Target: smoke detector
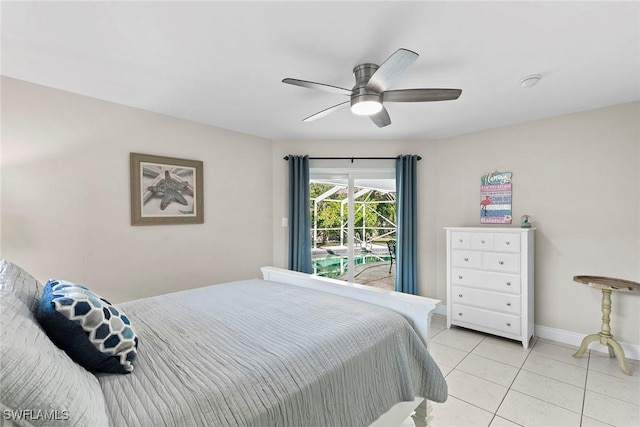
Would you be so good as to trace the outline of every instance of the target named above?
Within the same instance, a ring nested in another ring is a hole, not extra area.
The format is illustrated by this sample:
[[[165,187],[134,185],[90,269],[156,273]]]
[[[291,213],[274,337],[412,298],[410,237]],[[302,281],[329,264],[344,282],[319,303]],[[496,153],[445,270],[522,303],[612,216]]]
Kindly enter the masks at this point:
[[[530,88],[536,85],[540,80],[542,76],[538,74],[534,74],[525,77],[521,79],[520,83],[522,87],[526,88]]]

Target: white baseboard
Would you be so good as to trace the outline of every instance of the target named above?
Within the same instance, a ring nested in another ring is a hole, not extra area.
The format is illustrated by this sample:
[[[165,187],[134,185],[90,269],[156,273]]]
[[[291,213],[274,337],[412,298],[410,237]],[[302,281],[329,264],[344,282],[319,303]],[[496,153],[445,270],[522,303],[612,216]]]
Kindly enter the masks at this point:
[[[558,329],[548,327],[539,325],[535,325],[535,336],[545,339],[572,345],[576,346],[576,350],[581,344],[583,339],[586,335],[584,334]],[[622,342],[619,342],[624,351],[626,358],[637,360],[640,360],[640,345],[636,345]],[[589,349],[603,354],[604,355],[608,355],[608,348],[598,342],[595,342],[589,345]]]
[[[581,344],[583,339],[586,335],[579,333],[538,325],[534,325],[534,335],[540,338],[562,343],[575,346],[577,350]],[[624,351],[626,358],[640,360],[640,345],[619,342]],[[608,355],[608,349],[597,341],[589,345],[589,350],[595,351],[604,355]],[[438,315],[447,316],[447,311],[446,304],[441,304],[436,307],[433,313]]]

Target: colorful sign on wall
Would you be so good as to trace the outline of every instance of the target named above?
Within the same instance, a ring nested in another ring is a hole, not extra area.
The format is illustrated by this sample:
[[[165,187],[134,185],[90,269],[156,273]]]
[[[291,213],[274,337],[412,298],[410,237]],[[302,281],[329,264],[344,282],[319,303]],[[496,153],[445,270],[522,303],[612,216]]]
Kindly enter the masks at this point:
[[[512,224],[512,172],[499,172],[495,171],[481,177],[480,206],[480,224]]]

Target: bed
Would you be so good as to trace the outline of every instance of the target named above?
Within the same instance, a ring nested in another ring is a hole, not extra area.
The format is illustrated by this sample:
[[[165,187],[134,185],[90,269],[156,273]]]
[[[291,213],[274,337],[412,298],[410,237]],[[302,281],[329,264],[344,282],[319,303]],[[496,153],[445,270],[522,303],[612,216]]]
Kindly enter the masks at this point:
[[[447,383],[426,350],[430,313],[439,301],[268,267],[262,268],[263,278],[220,284],[118,304],[136,330],[139,341],[133,372],[126,374],[89,373],[53,344],[34,316],[43,286],[17,265],[0,260],[0,308],[1,314],[0,405],[3,420],[20,425],[118,426],[397,426],[412,413],[417,426],[428,422],[427,399],[440,402],[447,399]]]

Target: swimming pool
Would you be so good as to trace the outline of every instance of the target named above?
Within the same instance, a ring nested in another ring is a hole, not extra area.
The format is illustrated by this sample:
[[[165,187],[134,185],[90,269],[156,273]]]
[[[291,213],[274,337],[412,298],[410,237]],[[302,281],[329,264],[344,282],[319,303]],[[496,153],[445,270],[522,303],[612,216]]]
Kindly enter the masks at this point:
[[[328,254],[326,255],[315,256],[312,258],[313,270],[313,274],[324,277],[332,278],[339,277],[347,271],[347,256],[333,255]],[[389,256],[382,256],[371,254],[359,254],[354,256],[354,264],[359,265],[380,262],[387,262],[390,260]]]

